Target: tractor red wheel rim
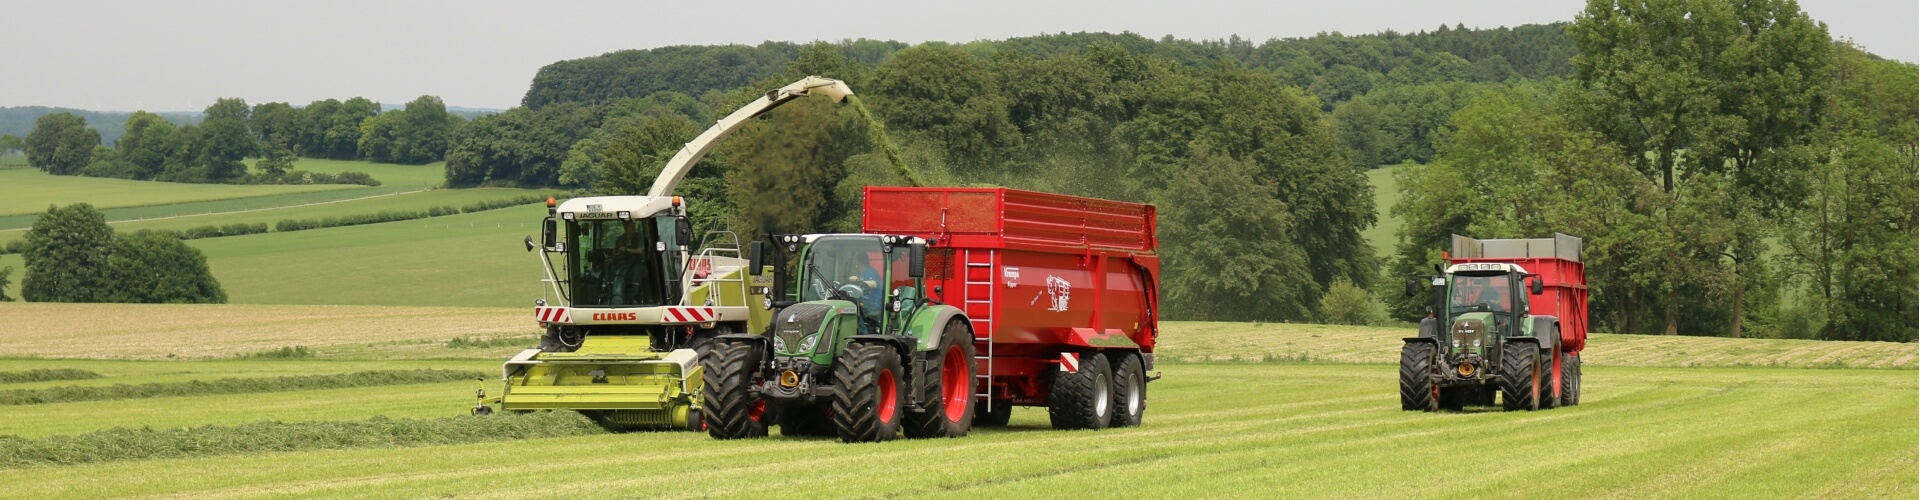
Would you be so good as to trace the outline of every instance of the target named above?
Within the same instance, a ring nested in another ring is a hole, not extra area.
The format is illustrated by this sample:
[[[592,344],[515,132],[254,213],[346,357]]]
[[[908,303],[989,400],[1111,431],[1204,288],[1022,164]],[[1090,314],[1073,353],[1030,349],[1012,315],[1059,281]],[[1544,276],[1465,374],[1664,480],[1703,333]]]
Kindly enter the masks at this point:
[[[878,388],[879,398],[877,405],[878,418],[882,422],[892,422],[898,409],[896,380],[892,370],[882,370],[876,382]]]
[[[752,421],[758,422],[762,420],[766,410],[766,404],[765,400],[758,400],[750,405],[748,411],[748,418]]]
[[[967,412],[966,406],[971,394],[971,382],[968,372],[968,361],[958,346],[948,348],[943,360],[941,381],[943,406],[946,419],[951,422],[959,422]]]

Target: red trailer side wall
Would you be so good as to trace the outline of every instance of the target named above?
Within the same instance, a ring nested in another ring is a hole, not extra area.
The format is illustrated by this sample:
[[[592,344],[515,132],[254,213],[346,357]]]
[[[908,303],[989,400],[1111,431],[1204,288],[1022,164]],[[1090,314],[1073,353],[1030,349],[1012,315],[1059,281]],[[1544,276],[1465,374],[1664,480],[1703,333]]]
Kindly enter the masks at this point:
[[[867,233],[911,235],[935,240],[928,261],[928,284],[941,290],[931,298],[963,308],[974,322],[976,336],[992,339],[997,355],[1044,356],[1099,342],[1098,337],[1119,334],[1151,353],[1157,331],[1157,241],[1154,236],[1155,213],[1153,206],[1001,188],[929,188],[869,187],[865,190],[863,229]]]
[[[1480,262],[1517,263],[1529,272],[1538,274],[1543,281],[1544,292],[1529,299],[1530,315],[1552,315],[1560,320],[1563,352],[1580,352],[1588,335],[1588,291],[1585,280],[1584,264],[1576,261],[1550,257],[1546,258],[1451,258],[1453,264]]]

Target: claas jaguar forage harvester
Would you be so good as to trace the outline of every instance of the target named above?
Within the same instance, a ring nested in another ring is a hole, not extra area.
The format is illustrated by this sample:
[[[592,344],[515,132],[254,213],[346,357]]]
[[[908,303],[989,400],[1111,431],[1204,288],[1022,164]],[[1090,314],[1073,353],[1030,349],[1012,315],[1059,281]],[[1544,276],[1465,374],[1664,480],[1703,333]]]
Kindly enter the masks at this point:
[[[1001,188],[867,187],[864,194],[863,234],[774,235],[752,247],[750,263],[771,262],[776,276],[767,306],[774,311],[770,335],[721,335],[702,359],[708,432],[720,439],[761,437],[775,424],[784,435],[829,435],[850,442],[965,436],[974,425],[1006,426],[1014,406],[1045,406],[1053,428],[1092,429],[1141,424],[1157,332],[1158,257],[1153,206]]]

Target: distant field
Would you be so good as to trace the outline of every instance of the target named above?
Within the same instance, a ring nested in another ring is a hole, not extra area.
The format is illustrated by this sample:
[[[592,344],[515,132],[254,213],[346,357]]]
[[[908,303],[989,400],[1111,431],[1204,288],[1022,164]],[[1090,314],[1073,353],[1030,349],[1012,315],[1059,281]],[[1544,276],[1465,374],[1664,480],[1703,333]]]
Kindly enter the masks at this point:
[[[424,165],[405,165],[381,163],[358,160],[336,160],[305,158],[298,158],[291,169],[325,173],[336,173],[351,171],[366,173],[379,180],[385,185],[395,185],[422,188],[436,187],[444,184],[444,162],[437,162]],[[246,160],[248,167],[253,166],[258,160]]]
[[[1399,170],[1398,164],[1372,169],[1366,172],[1367,179],[1374,189],[1375,204],[1378,217],[1377,225],[1362,232],[1362,236],[1375,248],[1377,254],[1383,256],[1392,256],[1396,242],[1396,231],[1403,225],[1403,221],[1390,215],[1391,208],[1399,199],[1397,184],[1393,174]]]
[[[347,189],[301,192],[209,201],[191,202],[102,209],[103,214],[110,223],[159,218],[193,217],[230,212],[282,207],[290,207],[364,198],[408,192],[420,192],[425,188],[405,186],[356,187]],[[28,229],[38,217],[39,213],[0,216],[0,239],[8,238],[6,231]]]
[[[204,359],[225,358],[289,346],[307,346],[322,357],[403,358],[434,354],[475,356],[475,350],[446,350],[443,343],[455,337],[522,337],[533,339],[538,329],[532,319],[530,298],[525,308],[386,307],[372,306],[84,304],[0,303],[0,363],[0,371],[16,371],[3,358],[25,356],[104,359]],[[91,384],[111,380],[117,369],[100,372],[110,377],[86,381]]]
[[[173,183],[51,175],[32,168],[0,168],[0,216],[42,212],[50,205],[65,205],[78,202],[87,202],[101,208],[137,206],[241,198],[285,193],[351,189],[360,186],[340,185],[241,185]]]
[[[284,219],[308,219],[373,213],[392,210],[415,211],[444,205],[458,208],[475,202],[510,199],[515,197],[545,193],[548,191],[502,188],[475,188],[471,189],[419,191],[381,194],[367,193],[368,197],[274,208],[250,209],[201,215],[180,216],[148,220],[119,221],[112,224],[117,231],[127,232],[145,229],[161,229],[182,230],[195,227],[241,223],[265,223],[271,225]],[[0,231],[0,244],[24,237],[25,230]],[[250,201],[255,199],[229,200],[229,203]]]

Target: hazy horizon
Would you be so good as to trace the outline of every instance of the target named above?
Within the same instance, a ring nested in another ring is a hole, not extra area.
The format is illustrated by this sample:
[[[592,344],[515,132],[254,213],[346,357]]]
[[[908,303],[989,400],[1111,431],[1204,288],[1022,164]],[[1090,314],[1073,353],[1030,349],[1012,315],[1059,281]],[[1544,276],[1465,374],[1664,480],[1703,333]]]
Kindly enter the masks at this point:
[[[450,106],[499,110],[516,106],[538,68],[554,62],[624,50],[689,45],[856,39],[963,42],[1068,32],[1133,32],[1152,39],[1216,40],[1236,36],[1256,42],[1334,32],[1353,34],[1430,31],[1442,25],[1493,28],[1572,20],[1585,4],[1577,0],[1517,1],[1472,0],[1444,3],[1392,0],[1269,3],[1204,0],[1182,2],[1175,11],[1158,2],[1129,1],[1040,3],[999,0],[929,6],[847,1],[839,8],[758,1],[736,2],[718,7],[702,4],[574,3],[526,6],[503,2],[323,2],[260,3],[225,0],[178,5],[159,3],[121,4],[93,0],[14,6],[16,40],[36,40],[32,50],[12,50],[1,67],[16,78],[0,78],[0,107],[43,106],[103,111],[196,111],[222,97],[303,104],[320,99],[362,96],[385,103],[403,103],[424,94],[438,95]],[[1920,7],[1909,1],[1842,0],[1801,4],[1814,19],[1827,23],[1833,37],[1851,39],[1881,57],[1913,62],[1920,51]]]

